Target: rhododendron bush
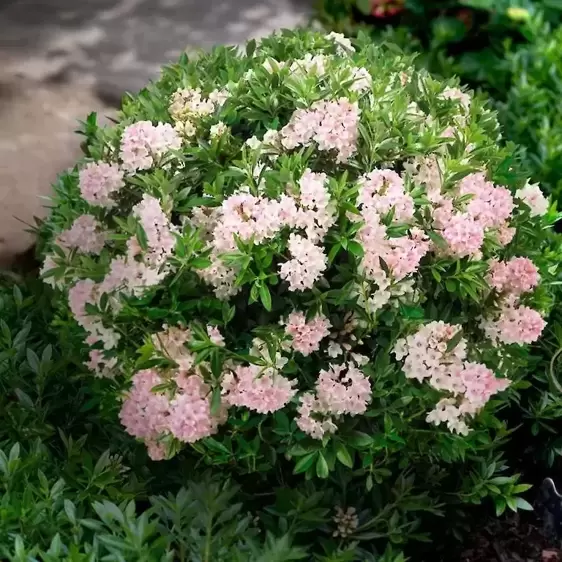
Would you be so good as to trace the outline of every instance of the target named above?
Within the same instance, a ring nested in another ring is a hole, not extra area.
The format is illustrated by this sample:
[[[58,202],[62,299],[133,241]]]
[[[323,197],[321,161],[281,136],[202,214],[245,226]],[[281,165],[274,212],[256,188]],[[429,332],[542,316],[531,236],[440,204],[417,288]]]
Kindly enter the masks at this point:
[[[85,360],[94,377],[103,377],[127,433],[145,443],[152,460],[168,459],[187,446],[208,463],[227,464],[237,470],[266,472],[283,459],[294,459],[294,472],[325,477],[339,466],[353,468],[370,487],[390,476],[387,466],[405,467],[417,461],[458,462],[475,453],[490,455],[507,433],[496,412],[524,387],[525,348],[540,338],[551,303],[549,286],[556,269],[549,257],[545,234],[555,217],[540,189],[518,171],[511,147],[503,148],[495,115],[453,82],[442,83],[412,68],[410,59],[360,38],[352,43],[341,35],[285,32],[239,51],[223,47],[190,62],[184,57],[137,97],[127,97],[115,126],[101,130],[91,116],[85,127],[87,157],[60,180],[47,227],[50,237],[43,269],[44,281],[53,285],[83,337]],[[502,491],[496,486],[467,501]]]

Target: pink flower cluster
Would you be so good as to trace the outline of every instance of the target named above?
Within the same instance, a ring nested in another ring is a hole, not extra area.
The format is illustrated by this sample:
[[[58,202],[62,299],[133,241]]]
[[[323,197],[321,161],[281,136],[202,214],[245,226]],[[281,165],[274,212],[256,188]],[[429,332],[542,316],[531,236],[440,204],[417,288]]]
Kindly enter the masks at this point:
[[[90,351],[89,356],[89,360],[85,364],[95,375],[101,378],[110,378],[114,375],[114,371],[118,361],[116,357],[108,358],[105,355],[101,350],[95,349]]]
[[[488,279],[490,286],[500,293],[509,293],[515,295],[520,295],[530,291],[537,286],[540,280],[538,270],[530,259],[522,257],[516,257],[507,262],[503,262],[496,260],[492,260],[490,264]]]
[[[118,192],[124,186],[123,173],[117,164],[102,162],[89,162],[79,173],[79,188],[83,199],[87,202],[92,205],[110,208],[114,206],[115,202],[111,196]]]
[[[391,238],[387,236],[387,229],[381,222],[381,216],[369,210],[361,210],[364,223],[357,235],[357,240],[363,245],[364,253],[361,264],[361,269],[368,279],[376,282],[380,288],[387,288],[389,281],[381,263],[381,258],[390,271],[395,281],[399,281],[418,270],[420,261],[429,250],[430,246],[428,238],[422,230],[414,227],[410,230],[410,234],[401,237]]]
[[[199,375],[177,374],[170,383],[175,383],[176,391],[172,397],[162,392],[154,392],[153,388],[166,382],[156,370],[141,370],[134,375],[132,386],[125,399],[119,417],[127,432],[135,437],[145,440],[149,446],[149,453],[162,451],[161,447],[154,450],[154,443],[169,433],[182,442],[191,443],[216,433],[219,424],[224,422],[225,412],[212,416],[209,398],[210,388]],[[162,454],[155,454],[153,458],[162,458]]]
[[[146,263],[151,266],[156,267],[161,266],[172,254],[176,243],[176,239],[170,221],[163,211],[159,200],[152,196],[144,194],[142,201],[133,208],[133,215],[137,217],[146,235],[148,250],[143,256]]]
[[[70,309],[78,324],[88,332],[86,343],[93,345],[98,342],[102,342],[104,348],[108,350],[115,347],[120,337],[119,334],[110,328],[106,328],[96,317],[87,312],[87,305],[95,306],[99,304],[100,294],[98,285],[93,281],[89,279],[77,281],[70,289],[68,297]]]
[[[467,341],[462,337],[451,350],[450,343],[462,327],[438,321],[424,325],[417,332],[397,341],[393,351],[398,360],[404,360],[403,370],[407,378],[412,378],[421,382],[428,379],[429,384],[437,390],[446,392],[452,395],[440,401],[434,410],[428,414],[427,421],[435,424],[446,423],[450,431],[466,435],[469,431],[464,416],[476,414],[494,394],[505,389],[509,384],[508,379],[497,379],[492,371],[482,364],[466,361]]]
[[[543,215],[547,213],[549,206],[548,200],[543,194],[538,184],[533,184],[527,183],[523,188],[516,191],[515,196],[525,204],[530,210],[530,216],[535,217]]]
[[[354,416],[365,413],[368,404],[371,400],[371,386],[369,380],[353,362],[339,365],[331,364],[328,370],[321,370],[315,386],[315,393],[306,393],[301,396],[301,402],[298,409],[297,426],[304,432],[316,439],[320,439],[327,433],[334,433],[337,428],[332,417],[347,414]]]
[[[164,325],[163,330],[153,335],[152,340],[155,350],[176,363],[180,374],[185,374],[192,370],[195,364],[195,358],[192,353],[188,350],[187,345],[192,338],[192,334],[190,330],[175,326],[170,326]]]
[[[163,212],[158,199],[144,193],[142,201],[133,208],[133,215],[137,217],[146,235],[147,250],[145,252],[136,237],[132,237],[127,244],[128,252],[126,256],[118,256],[111,261],[109,271],[101,283],[100,288],[101,293],[111,294],[117,291],[127,294],[140,295],[145,288],[157,285],[170,272],[166,267],[166,261],[172,255],[175,244],[174,230],[169,220]]]
[[[207,333],[209,337],[211,342],[215,345],[221,347],[225,347],[225,342],[224,338],[219,329],[215,326],[207,326]]]
[[[334,221],[334,213],[330,203],[330,194],[326,187],[327,175],[314,173],[306,169],[299,182],[299,195],[292,197],[284,194],[277,200],[242,192],[236,193],[225,200],[219,210],[208,214],[200,212],[193,217],[202,235],[213,249],[210,257],[212,262],[209,267],[198,272],[205,281],[215,287],[217,296],[227,297],[237,292],[233,285],[236,275],[236,271],[222,263],[220,254],[237,250],[236,238],[259,244],[276,236],[283,228],[304,230],[307,238],[297,235],[291,235],[289,242],[289,250],[294,258],[281,266],[281,276],[289,280],[292,290],[300,290],[311,287],[325,267],[325,257],[320,247],[313,244],[322,239]],[[307,264],[309,256],[314,260]]]
[[[292,258],[280,266],[280,276],[289,283],[289,289],[292,291],[302,291],[306,289],[310,289],[323,273],[327,266],[327,259],[321,247],[314,244],[308,239],[296,234],[291,234],[289,238],[288,247],[291,257]]]
[[[455,211],[452,199],[443,196],[436,199],[438,206],[434,211],[434,219],[436,227],[441,229],[441,234],[448,244],[450,253],[456,257],[478,256],[484,240],[485,233],[491,230],[497,233],[499,241],[508,243],[513,234],[508,225],[514,205],[513,197],[506,188],[495,186],[492,182],[487,181],[483,173],[473,173],[465,177],[459,184],[458,197],[470,196],[463,212]]]
[[[388,302],[390,295],[386,290],[391,282],[384,268],[386,266],[395,281],[399,281],[416,271],[423,256],[428,252],[430,247],[428,238],[422,230],[416,227],[411,228],[409,234],[399,237],[389,237],[385,226],[381,219],[390,212],[394,211],[393,222],[408,223],[414,219],[414,203],[412,197],[405,191],[403,179],[392,170],[375,170],[362,178],[359,183],[358,207],[364,224],[357,234],[357,239],[362,245],[364,252],[360,268],[368,279],[376,282],[379,288],[378,300]]]
[[[382,217],[386,215],[393,209],[394,213],[393,222],[408,223],[413,219],[414,213],[414,202],[411,196],[405,191],[403,179],[394,171],[384,169],[382,170],[375,170],[364,176],[359,183],[360,189],[358,199],[358,203],[365,213],[375,213]]]
[[[316,142],[319,150],[324,151],[334,150],[337,155],[337,163],[345,162],[355,153],[357,144],[359,116],[360,112],[357,102],[352,103],[346,98],[341,98],[336,101],[317,101],[308,109],[300,109],[295,111],[289,122],[281,131],[281,138],[284,148],[293,149],[299,146],[309,146],[312,141]]]
[[[326,188],[327,178],[326,174],[313,173],[308,168],[303,174],[299,182],[300,193],[299,197],[299,201],[301,208],[294,214],[294,218],[288,215],[286,221],[290,226],[304,229],[309,240],[316,242],[323,239],[330,227],[334,224],[335,220],[334,211],[331,205],[329,192]]]
[[[506,344],[529,344],[537,341],[546,325],[545,321],[537,311],[527,306],[519,305],[515,296],[511,295],[506,298],[500,305],[499,311],[494,317],[482,319],[481,326],[487,336],[495,346],[500,342]]]
[[[320,314],[307,322],[304,314],[299,311],[294,311],[288,317],[286,323],[286,334],[291,336],[292,340],[291,344],[293,349],[305,355],[309,355],[313,352],[319,350],[321,340],[329,335],[330,322],[324,315]]]
[[[484,241],[484,230],[481,225],[476,222],[473,217],[466,214],[455,214],[446,223],[442,233],[443,238],[447,242],[450,253],[459,258],[470,256],[476,256],[480,250]]]
[[[244,366],[238,365],[234,369],[223,373],[222,386],[223,402],[230,406],[244,407],[262,414],[272,413],[284,407],[293,397],[296,393],[295,385],[297,381],[287,379],[277,372],[263,372],[262,368],[256,365]]]
[[[79,250],[85,253],[99,254],[103,248],[106,240],[106,234],[101,223],[92,215],[80,215],[73,223],[70,229],[62,232],[57,238],[56,242],[61,248]]]
[[[127,126],[124,131],[121,142],[120,158],[122,162],[122,169],[132,174],[138,170],[146,170],[152,168],[156,161],[166,153],[172,150],[178,150],[181,146],[181,138],[171,125],[167,123],[160,123],[155,126],[149,121],[140,121]]]
[[[79,281],[69,290],[69,305],[76,320],[89,334],[86,342],[91,346],[100,340],[107,350],[115,346],[119,338],[118,334],[113,330],[105,327],[95,316],[85,313],[86,304],[97,305],[103,294],[112,295],[116,293],[139,294],[146,288],[157,284],[169,273],[164,266],[174,247],[175,241],[169,220],[164,214],[157,199],[145,194],[142,201],[133,209],[133,214],[138,217],[146,235],[148,249],[145,253],[134,236],[128,242],[128,255],[115,257],[111,260],[108,272],[99,284],[89,279]],[[64,247],[76,247],[83,251],[100,252],[106,235],[99,231],[99,223],[89,215],[83,215],[76,220],[71,229],[61,234],[57,240]],[[114,312],[121,306],[117,294],[110,302]],[[94,371],[98,371],[98,366],[91,362]],[[144,261],[136,259],[140,256]]]

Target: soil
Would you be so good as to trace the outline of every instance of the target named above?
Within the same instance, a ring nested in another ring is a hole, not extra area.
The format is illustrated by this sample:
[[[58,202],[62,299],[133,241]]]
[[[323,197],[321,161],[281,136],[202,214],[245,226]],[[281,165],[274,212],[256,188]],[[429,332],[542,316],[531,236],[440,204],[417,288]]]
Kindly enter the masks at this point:
[[[516,514],[502,519],[489,521],[484,528],[478,530],[473,539],[473,545],[465,550],[460,558],[460,562],[562,562],[562,550],[560,550],[560,541],[550,536],[544,531],[541,523],[534,514],[528,514],[520,515]]]

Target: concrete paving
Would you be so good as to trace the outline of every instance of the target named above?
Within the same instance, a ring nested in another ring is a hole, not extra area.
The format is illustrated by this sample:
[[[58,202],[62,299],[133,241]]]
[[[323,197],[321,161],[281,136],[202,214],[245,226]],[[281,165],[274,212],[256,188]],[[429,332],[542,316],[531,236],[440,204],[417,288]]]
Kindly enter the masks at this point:
[[[18,60],[19,72],[28,77],[41,78],[65,72],[84,83],[99,84],[103,90],[136,91],[157,74],[162,65],[177,58],[183,50],[196,47],[208,48],[215,44],[240,44],[251,38],[265,35],[276,29],[301,25],[308,21],[312,0],[119,0],[2,0],[0,11],[0,50]]]
[[[177,58],[183,50],[210,47],[215,44],[240,44],[251,38],[266,35],[279,28],[293,27],[307,23],[313,0],[0,0],[0,267],[18,260],[17,256],[33,243],[33,237],[24,233],[34,216],[45,217],[44,198],[49,196],[57,174],[74,164],[79,156],[79,137],[73,133],[78,121],[94,110],[106,116],[125,91],[136,92],[150,80],[157,77],[161,66]]]

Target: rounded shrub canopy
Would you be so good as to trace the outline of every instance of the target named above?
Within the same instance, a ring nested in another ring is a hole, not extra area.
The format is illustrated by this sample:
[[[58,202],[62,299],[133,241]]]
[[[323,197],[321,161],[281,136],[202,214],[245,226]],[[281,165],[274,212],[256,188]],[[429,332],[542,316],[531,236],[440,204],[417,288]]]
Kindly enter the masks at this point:
[[[85,124],[87,158],[60,180],[47,228],[50,238],[42,276],[62,294],[89,350],[87,364],[95,376],[108,377],[107,393],[114,394],[126,432],[145,442],[153,459],[168,458],[187,442],[202,454],[224,459],[252,459],[251,471],[273,465],[276,452],[301,457],[296,469],[325,476],[337,460],[350,465],[349,448],[401,449],[412,439],[418,454],[451,442],[459,451],[492,423],[490,398],[508,388],[521,346],[534,342],[541,334],[550,298],[540,279],[549,276],[541,251],[547,202],[537,185],[530,185],[514,169],[512,151],[501,147],[496,116],[452,82],[437,81],[392,48],[371,45],[365,37],[352,42],[336,33],[285,32],[247,46],[245,53],[225,47],[166,68],[160,80],[125,102],[115,127],[99,129],[92,115]]]

